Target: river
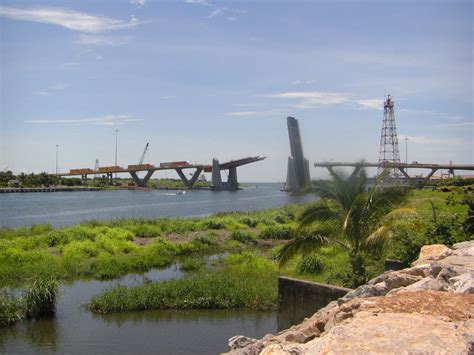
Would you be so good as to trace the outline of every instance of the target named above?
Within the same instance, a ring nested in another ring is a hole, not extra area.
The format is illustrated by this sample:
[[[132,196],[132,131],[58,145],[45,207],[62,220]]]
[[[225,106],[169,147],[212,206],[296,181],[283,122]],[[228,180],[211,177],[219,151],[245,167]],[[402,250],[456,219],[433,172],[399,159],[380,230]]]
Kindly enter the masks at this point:
[[[232,335],[243,334],[258,338],[276,331],[277,321],[276,312],[261,312],[246,310],[164,310],[133,312],[103,315],[94,314],[83,307],[92,297],[112,285],[132,285],[141,283],[145,278],[156,281],[180,277],[183,275],[178,262],[168,268],[150,271],[142,275],[132,274],[113,281],[77,281],[61,286],[57,307],[57,314],[54,318],[20,322],[14,327],[0,328],[0,353],[17,354],[217,354],[228,350],[227,342]]]
[[[257,184],[246,184],[242,190],[233,192],[225,191],[217,192],[205,190],[192,190],[183,195],[176,195],[175,191],[163,190],[152,190],[148,191],[132,190],[115,190],[72,192],[20,193],[0,194],[0,226],[7,227],[15,227],[36,224],[50,224],[57,227],[75,224],[85,220],[107,220],[120,218],[157,217],[181,217],[202,216],[222,212],[259,210],[276,207],[287,204],[306,202],[312,199],[312,196],[293,196],[285,192],[280,191],[282,184],[272,183],[261,183]]]
[[[144,279],[163,280],[183,276],[178,263],[167,268],[162,270],[152,270],[142,275],[128,275],[113,281],[78,280],[62,285],[57,305],[57,314],[55,318],[21,322],[14,327],[2,328],[0,332],[0,353],[33,353],[44,354],[55,353],[88,354],[92,353],[111,354],[216,354],[228,350],[227,343],[230,337],[237,334],[258,338],[277,330],[277,312],[260,312],[245,310],[223,310],[149,311],[102,315],[93,314],[82,306],[92,297],[110,286],[120,284],[128,285],[142,283]],[[82,192],[20,193],[0,195],[0,226],[13,227],[44,223],[59,226],[71,225],[86,220],[105,220],[135,217],[181,217],[202,216],[220,212],[257,210],[310,201],[313,196],[292,196],[280,190],[282,184],[251,184],[236,192],[189,191],[184,195],[177,195],[172,191],[142,191],[120,190]]]

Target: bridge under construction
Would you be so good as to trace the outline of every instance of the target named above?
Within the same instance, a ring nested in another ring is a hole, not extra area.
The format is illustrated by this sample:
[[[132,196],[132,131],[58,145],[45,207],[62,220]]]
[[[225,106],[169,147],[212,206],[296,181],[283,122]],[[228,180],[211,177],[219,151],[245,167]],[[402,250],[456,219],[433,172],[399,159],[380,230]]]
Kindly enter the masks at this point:
[[[86,168],[80,169],[71,169],[69,172],[53,174],[60,177],[75,176],[81,176],[82,180],[87,180],[89,175],[104,175],[108,182],[112,182],[113,174],[129,173],[136,185],[142,187],[146,187],[149,180],[156,171],[171,170],[175,170],[186,188],[192,188],[202,172],[212,173],[212,189],[218,191],[224,190],[233,191],[239,189],[237,174],[237,167],[260,161],[267,157],[253,156],[229,161],[221,164],[217,159],[213,159],[212,165],[198,164],[191,164],[186,161],[180,161],[161,163],[157,166],[150,164],[145,164],[141,163],[134,165],[128,165],[127,167],[113,166],[100,167],[96,166],[95,169]],[[222,181],[221,170],[228,170],[227,181]],[[185,171],[195,169],[187,178]],[[146,174],[142,179],[137,175],[141,172],[146,172]]]
[[[424,184],[439,170],[448,170],[452,175],[457,170],[474,171],[474,164],[425,164],[416,162],[410,163],[391,163],[387,162],[383,164],[383,168],[394,169],[400,172],[405,177],[407,181],[416,186]],[[381,164],[380,163],[358,162],[316,162],[313,166],[318,167],[326,168],[332,176],[336,175],[334,168],[341,167],[353,167],[354,169],[352,173],[354,175],[358,173],[361,168],[369,167],[380,168]],[[430,170],[428,174],[424,176],[408,176],[407,169],[426,169]]]

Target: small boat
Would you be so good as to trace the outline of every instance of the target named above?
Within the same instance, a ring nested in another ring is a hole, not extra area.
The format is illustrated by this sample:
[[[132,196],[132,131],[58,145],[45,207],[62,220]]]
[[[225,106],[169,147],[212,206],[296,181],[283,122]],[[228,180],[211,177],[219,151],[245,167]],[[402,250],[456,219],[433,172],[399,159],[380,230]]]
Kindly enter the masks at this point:
[[[183,195],[187,192],[183,190],[178,190],[177,192],[176,190],[176,195]]]

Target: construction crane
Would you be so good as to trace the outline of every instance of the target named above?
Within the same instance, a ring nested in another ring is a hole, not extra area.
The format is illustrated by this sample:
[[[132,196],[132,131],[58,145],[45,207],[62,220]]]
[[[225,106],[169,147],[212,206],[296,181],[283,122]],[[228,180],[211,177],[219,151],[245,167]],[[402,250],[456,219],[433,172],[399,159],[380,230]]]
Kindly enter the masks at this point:
[[[144,159],[147,152],[148,150],[149,144],[147,141],[147,143],[144,150],[138,163],[138,165],[144,164],[143,163]]]

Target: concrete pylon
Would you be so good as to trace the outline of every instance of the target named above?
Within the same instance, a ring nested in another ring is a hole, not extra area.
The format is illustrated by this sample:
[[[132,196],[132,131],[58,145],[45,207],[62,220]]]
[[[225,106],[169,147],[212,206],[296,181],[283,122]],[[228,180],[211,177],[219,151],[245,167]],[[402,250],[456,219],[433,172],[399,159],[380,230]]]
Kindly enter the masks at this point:
[[[212,181],[213,189],[217,190],[222,189],[223,185],[220,170],[220,166],[219,162],[215,157],[212,162]]]
[[[235,191],[239,189],[237,175],[237,168],[233,167],[229,168],[229,173],[228,177],[227,182],[222,182],[221,172],[220,168],[220,164],[218,160],[214,157],[212,164],[212,189],[216,191],[221,191],[225,190],[230,191]]]
[[[303,153],[302,142],[300,134],[298,121],[293,117],[287,117],[287,123],[289,136],[291,155],[288,160],[287,180],[285,186],[285,190],[297,192],[310,183],[309,161],[304,157]]]

